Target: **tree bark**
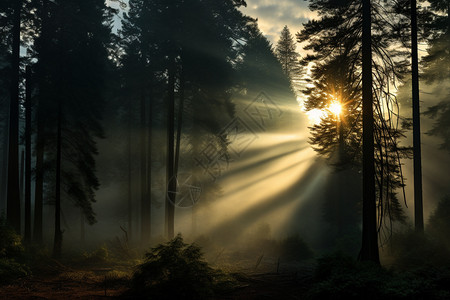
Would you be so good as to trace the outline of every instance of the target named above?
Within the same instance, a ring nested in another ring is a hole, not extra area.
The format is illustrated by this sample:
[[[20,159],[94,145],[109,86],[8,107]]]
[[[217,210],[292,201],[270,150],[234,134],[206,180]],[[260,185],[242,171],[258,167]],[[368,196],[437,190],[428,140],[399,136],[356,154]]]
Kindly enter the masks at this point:
[[[175,91],[175,75],[176,69],[175,62],[175,58],[172,53],[169,62],[168,94],[167,109],[167,151],[166,174],[167,189],[166,198],[166,221],[167,237],[171,240],[174,236],[174,212],[175,208],[171,197],[176,189],[176,181],[174,177],[174,113]]]
[[[146,103],[144,87],[143,86],[141,91],[140,108],[140,171],[140,189],[141,211],[141,242],[143,246],[148,243],[148,214],[149,208],[148,208],[147,185],[147,164],[146,157],[147,159],[146,144],[147,133],[146,130],[146,108],[145,101]]]
[[[132,151],[131,143],[132,127],[131,129],[132,111],[132,102],[129,98],[128,111],[128,129],[127,144],[128,166],[128,175],[127,198],[128,221],[128,237],[131,242],[133,237],[132,214],[132,156],[131,149]]]
[[[20,234],[21,226],[19,173],[18,140],[19,130],[19,94],[20,50],[20,31],[22,0],[16,0],[14,9],[13,22],[12,56],[11,69],[10,105],[9,128],[8,170],[7,203],[7,222],[16,232]]]
[[[149,94],[149,101],[148,106],[149,104],[148,115],[149,113],[148,122],[148,126],[147,149],[147,215],[148,213],[147,222],[148,240],[151,240],[152,234],[152,188],[152,140],[153,136],[152,133],[153,102],[152,93],[152,89],[150,89]]]
[[[26,88],[25,117],[26,121],[25,136],[25,194],[25,223],[24,236],[25,242],[29,243],[31,240],[31,105],[31,70],[30,66],[26,66]]]
[[[36,164],[35,187],[35,195],[34,218],[33,239],[35,243],[42,244],[43,232],[42,233],[43,221],[43,195],[44,175],[43,177],[44,149],[45,142],[44,133],[44,122],[42,102],[39,102],[37,117],[37,124],[36,147]]]
[[[412,67],[412,88],[413,122],[413,156],[414,178],[414,203],[415,225],[415,230],[418,232],[424,232],[423,207],[422,176],[421,153],[420,121],[419,83],[418,58],[417,22],[417,17],[416,0],[411,0],[411,45],[412,49],[411,53]]]
[[[58,104],[57,137],[57,142],[56,165],[56,172],[55,195],[55,225],[53,255],[54,258],[60,258],[61,256],[62,243],[61,220],[61,165],[62,157],[61,159],[62,133],[62,106],[61,99],[59,99]]]
[[[362,246],[359,258],[363,261],[372,261],[379,264],[378,239],[377,233],[376,212],[375,181],[374,148],[374,137],[373,132],[374,128],[373,109],[372,82],[372,61],[371,38],[371,4],[370,0],[362,0],[363,17],[362,30],[362,86],[363,108],[363,184],[362,241]]]

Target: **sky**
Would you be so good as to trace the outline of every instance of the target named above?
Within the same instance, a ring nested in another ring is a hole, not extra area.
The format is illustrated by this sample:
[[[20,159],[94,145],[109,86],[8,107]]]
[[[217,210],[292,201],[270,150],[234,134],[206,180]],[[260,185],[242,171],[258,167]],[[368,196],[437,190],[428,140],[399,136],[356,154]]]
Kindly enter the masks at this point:
[[[275,46],[281,32],[281,31],[286,24],[293,36],[302,29],[302,25],[315,16],[315,13],[311,12],[308,7],[308,1],[302,0],[246,0],[247,6],[241,9],[245,14],[258,19],[258,24],[260,29],[264,34],[272,43]]]

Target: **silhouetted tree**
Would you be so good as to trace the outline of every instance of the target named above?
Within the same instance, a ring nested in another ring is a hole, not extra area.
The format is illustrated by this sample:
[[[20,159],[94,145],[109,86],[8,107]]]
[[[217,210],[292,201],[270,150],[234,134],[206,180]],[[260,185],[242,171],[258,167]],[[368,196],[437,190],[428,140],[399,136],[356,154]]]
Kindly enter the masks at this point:
[[[103,103],[102,90],[107,60],[106,48],[108,44],[110,29],[107,10],[102,1],[54,1],[38,6],[36,15],[40,16],[41,10],[46,11],[40,33],[36,38],[34,50],[37,61],[35,77],[38,90],[38,120],[44,110],[47,116],[44,129],[46,149],[44,157],[49,171],[53,169],[56,175],[46,185],[54,188],[55,214],[55,237],[54,254],[57,258],[61,252],[62,236],[59,222],[62,197],[66,197],[83,210],[89,224],[95,223],[95,215],[90,204],[95,201],[95,191],[99,185],[95,172],[95,161],[94,156],[97,152],[95,139],[103,136],[102,128],[100,124],[101,108]]]
[[[373,226],[374,215],[378,207],[378,231],[384,220],[393,220],[385,217],[392,216],[400,221],[404,220],[396,195],[396,189],[404,186],[401,173],[400,157],[409,153],[397,146],[397,140],[403,134],[397,129],[394,114],[399,113],[391,110],[396,107],[396,98],[390,91],[390,85],[396,83],[405,62],[396,59],[401,53],[388,47],[395,42],[389,39],[389,31],[392,27],[387,21],[385,3],[381,1],[364,2],[350,1],[341,2],[329,1],[311,1],[310,8],[319,11],[320,19],[308,22],[297,36],[299,42],[310,41],[305,49],[314,50],[314,54],[306,57],[304,62],[314,62],[312,82],[315,86],[305,90],[307,97],[306,110],[316,108],[322,109],[328,107],[330,101],[337,100],[342,104],[344,113],[341,124],[349,130],[349,134],[344,134],[346,147],[354,146],[348,158],[357,162],[356,158],[362,153],[363,183],[363,219],[367,226],[363,225],[363,237],[370,239],[370,243],[364,242],[364,259],[378,260],[375,241],[372,234],[377,232],[377,226]],[[331,114],[321,122],[312,128],[313,134],[312,142],[318,147],[319,152],[331,154],[340,144],[336,121],[330,120]],[[343,78],[330,79],[334,74]],[[377,195],[378,201],[372,199],[372,195]],[[372,182],[377,188],[372,191]],[[372,111],[375,115],[372,125]],[[360,147],[361,136],[364,141]],[[349,117],[349,123],[344,119]]]
[[[419,71],[418,48],[417,4],[417,0],[411,0],[411,55],[412,77],[412,92],[413,114],[413,150],[414,172],[414,201],[415,223],[415,230],[419,232],[424,232],[422,188],[422,174],[421,153],[420,111],[419,88]]]
[[[447,82],[450,77],[450,57],[448,50],[450,43],[450,4],[444,0],[431,0],[429,8],[431,15],[425,25],[427,30],[429,41],[429,46],[427,50],[427,54],[423,59],[423,72],[422,76],[427,83],[440,83],[441,88],[447,86],[442,84]],[[441,148],[450,151],[450,126],[449,122],[450,118],[450,101],[445,99],[436,105],[429,108],[425,113],[436,120],[429,133],[439,137],[442,141]],[[444,95],[449,94],[445,91]]]
[[[11,42],[10,71],[10,82],[9,127],[8,172],[7,203],[7,222],[20,234],[21,223],[20,212],[19,171],[18,145],[19,143],[19,95],[20,65],[20,28],[21,20],[22,0],[15,1],[7,1],[6,5],[7,11],[4,13],[11,15],[11,33],[9,41]]]

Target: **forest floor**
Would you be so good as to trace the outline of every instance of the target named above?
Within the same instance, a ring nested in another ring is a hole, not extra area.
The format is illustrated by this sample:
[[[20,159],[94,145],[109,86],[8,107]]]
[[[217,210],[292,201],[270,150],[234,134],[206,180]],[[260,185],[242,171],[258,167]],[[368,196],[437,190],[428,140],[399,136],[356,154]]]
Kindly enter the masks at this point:
[[[0,299],[111,299],[129,299],[122,296],[129,288],[129,276],[131,272],[130,265],[113,265],[109,264],[101,265],[64,265],[56,261],[52,261],[52,266],[39,273],[34,272],[33,275],[15,281],[7,285],[0,286]],[[247,268],[234,268],[233,276],[237,282],[236,287],[224,294],[213,297],[220,300],[229,299],[300,299],[308,290],[311,280],[313,270],[312,266],[304,266],[295,272],[287,269],[279,273],[270,272],[262,265],[258,271]]]

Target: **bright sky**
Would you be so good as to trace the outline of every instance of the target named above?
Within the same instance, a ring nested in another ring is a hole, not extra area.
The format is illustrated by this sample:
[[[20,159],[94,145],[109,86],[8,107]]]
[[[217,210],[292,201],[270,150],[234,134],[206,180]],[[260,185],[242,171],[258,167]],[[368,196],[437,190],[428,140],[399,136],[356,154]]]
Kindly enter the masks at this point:
[[[302,24],[315,16],[315,13],[311,12],[308,7],[308,1],[302,0],[246,0],[247,6],[241,9],[245,14],[258,19],[258,23],[259,27],[264,34],[272,43],[275,46],[281,32],[281,31],[286,24],[293,36],[303,28]]]

